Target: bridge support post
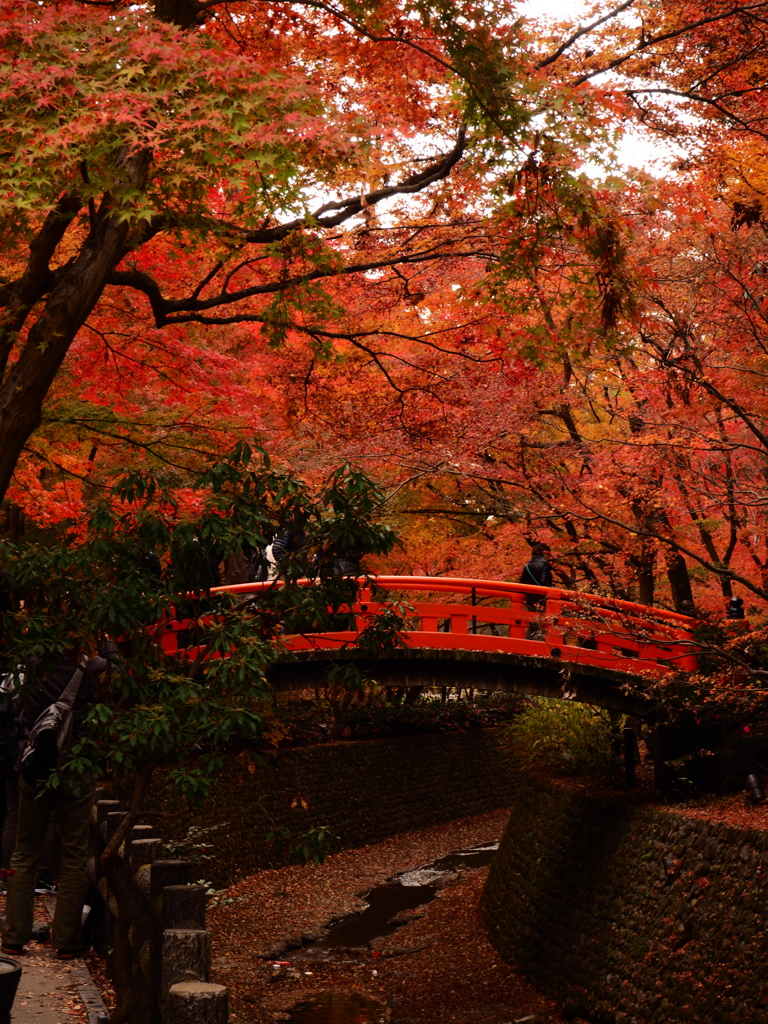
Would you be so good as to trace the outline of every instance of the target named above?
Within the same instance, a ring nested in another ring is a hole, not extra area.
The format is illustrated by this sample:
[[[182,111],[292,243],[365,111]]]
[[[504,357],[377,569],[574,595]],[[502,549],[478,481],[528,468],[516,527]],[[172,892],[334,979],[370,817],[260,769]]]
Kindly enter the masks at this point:
[[[669,762],[674,756],[674,746],[669,728],[659,723],[650,736],[654,769],[654,787],[663,792],[668,791],[672,786],[673,773]]]
[[[637,742],[634,728],[630,727],[626,727],[623,732],[624,766],[625,784],[626,788],[635,788],[637,784],[636,773],[636,756]]]

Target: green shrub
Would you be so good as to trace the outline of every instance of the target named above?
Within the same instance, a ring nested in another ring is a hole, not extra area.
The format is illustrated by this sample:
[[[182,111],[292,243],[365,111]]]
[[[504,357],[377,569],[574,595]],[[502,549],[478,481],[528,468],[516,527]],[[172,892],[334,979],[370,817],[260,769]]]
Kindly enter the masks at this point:
[[[340,841],[341,837],[335,833],[326,825],[310,826],[303,834],[295,835],[287,826],[277,826],[266,833],[264,837],[277,856],[287,858],[289,862],[304,865],[311,863],[317,866],[324,861],[329,852],[329,842]]]
[[[611,762],[611,720],[608,711],[588,705],[569,701],[545,698],[532,698],[528,706],[513,721],[506,731],[513,755],[521,762],[571,774],[586,771],[604,771],[609,769]]]
[[[479,728],[484,728],[511,721],[528,703],[528,699],[514,694],[498,693],[474,701],[462,700],[450,700],[443,702],[439,698],[422,697],[411,704],[393,704],[379,703],[359,708],[352,719],[349,731],[353,738],[407,735],[434,732],[461,732]]]

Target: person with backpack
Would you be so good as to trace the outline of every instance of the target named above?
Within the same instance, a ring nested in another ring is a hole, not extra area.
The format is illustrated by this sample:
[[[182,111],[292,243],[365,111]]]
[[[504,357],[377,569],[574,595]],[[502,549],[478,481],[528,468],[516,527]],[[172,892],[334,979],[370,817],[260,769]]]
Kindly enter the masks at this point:
[[[0,866],[4,873],[9,869],[17,834],[19,797],[18,783],[19,775],[18,766],[24,746],[23,702],[24,678],[23,666],[19,665],[15,671],[10,671],[0,678],[0,791],[4,792],[5,812],[0,843]],[[37,871],[38,879],[35,892],[56,892],[52,881],[55,856],[55,815],[49,824]]]
[[[294,576],[303,574],[307,569],[305,548],[306,542],[305,531],[301,529],[293,531],[285,530],[275,536],[267,547],[258,551],[251,561],[248,574],[248,582],[271,582],[278,579],[285,568],[290,565]]]
[[[60,858],[60,875],[52,933],[52,942],[60,959],[74,959],[82,955],[82,913],[88,882],[86,869],[91,813],[95,786],[88,780],[63,775],[57,789],[46,788],[51,775],[66,759],[67,750],[80,739],[84,711],[94,699],[99,678],[109,665],[104,657],[85,658],[73,648],[55,665],[45,672],[40,672],[39,663],[28,665],[25,688],[27,695],[21,721],[28,737],[20,762],[17,838],[11,862],[12,875],[8,880],[6,915],[2,933],[2,952],[12,956],[24,955],[24,945],[31,937],[38,863],[51,816],[57,815]]]

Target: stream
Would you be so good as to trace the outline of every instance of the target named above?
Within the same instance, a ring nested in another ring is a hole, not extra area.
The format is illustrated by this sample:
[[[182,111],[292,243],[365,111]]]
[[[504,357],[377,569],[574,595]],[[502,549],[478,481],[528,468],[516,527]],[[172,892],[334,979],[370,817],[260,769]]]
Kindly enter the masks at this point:
[[[493,843],[453,853],[423,867],[402,873],[365,893],[362,897],[367,906],[362,912],[345,918],[331,925],[325,936],[302,947],[295,955],[305,959],[325,958],[366,947],[375,939],[389,935],[408,921],[407,913],[432,901],[440,890],[463,868],[476,868],[490,864],[499,843]],[[352,992],[326,992],[295,1005],[286,1019],[292,1024],[382,1024],[387,1018],[386,1008],[374,1000]],[[287,963],[274,966],[279,970]]]

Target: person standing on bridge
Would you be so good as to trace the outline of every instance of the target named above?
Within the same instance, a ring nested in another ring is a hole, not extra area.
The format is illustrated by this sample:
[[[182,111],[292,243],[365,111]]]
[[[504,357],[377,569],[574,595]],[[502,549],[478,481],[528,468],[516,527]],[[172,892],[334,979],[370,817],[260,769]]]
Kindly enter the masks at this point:
[[[532,546],[531,558],[525,566],[521,575],[519,583],[546,587],[552,587],[552,574],[550,562],[550,547],[546,544],[537,544]],[[539,607],[543,602],[544,598],[531,595],[530,600],[537,602],[532,607]]]
[[[550,549],[548,545],[542,543],[533,545],[530,559],[523,569],[519,583],[545,587],[552,587],[552,572],[550,562]],[[526,608],[530,611],[543,610],[547,598],[542,595],[527,594],[525,600]],[[530,621],[526,631],[526,639],[542,639],[542,633],[540,628],[535,622]]]

